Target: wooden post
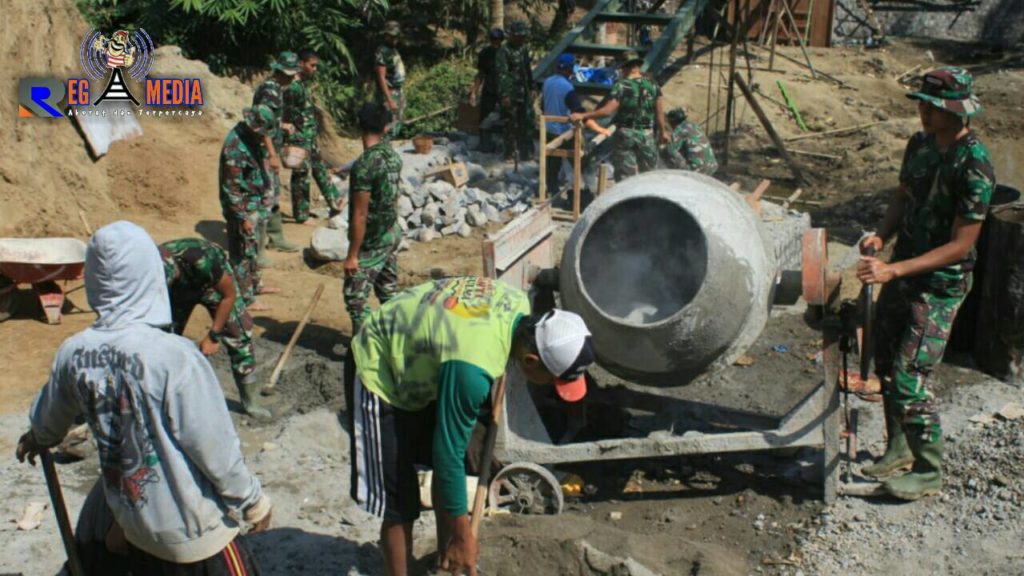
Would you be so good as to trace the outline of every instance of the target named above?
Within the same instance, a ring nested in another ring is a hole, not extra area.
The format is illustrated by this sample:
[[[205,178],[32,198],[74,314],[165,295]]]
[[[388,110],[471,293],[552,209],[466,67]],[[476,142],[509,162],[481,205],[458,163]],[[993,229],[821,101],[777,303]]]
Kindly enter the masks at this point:
[[[600,163],[598,169],[598,182],[596,191],[595,196],[599,196],[604,193],[607,187],[607,171],[606,164]]]
[[[785,12],[788,17],[791,26],[794,33],[797,37],[798,42],[808,67],[811,72],[813,78],[817,80],[817,73],[813,66],[806,50],[806,46],[791,10],[789,7],[787,0],[782,0],[783,7]]]
[[[729,71],[727,93],[725,128],[725,138],[723,150],[722,167],[728,166],[733,115],[733,111],[735,99],[734,87],[735,83],[736,52],[739,39],[740,30],[744,27],[740,24],[742,18],[740,0],[735,0],[734,19],[732,30],[733,31],[730,48],[729,63]]]
[[[741,76],[734,72],[733,75],[734,80],[747,100],[751,108],[755,113],[784,160],[792,171],[798,184],[803,185],[807,184],[800,165],[792,155],[788,152],[782,139],[775,130],[765,113],[749,88]]]
[[[782,10],[776,7],[774,15],[774,24],[772,24],[772,28],[770,44],[770,55],[768,69],[773,70],[779,26],[781,25]],[[777,0],[780,2],[784,2],[787,0]]]
[[[583,125],[577,125],[573,127],[574,131],[573,170],[573,209],[572,207],[574,221],[578,219],[581,211],[581,197],[582,165],[582,145]]]
[[[547,152],[546,117],[544,114],[539,114],[539,148],[540,152],[538,160],[539,165],[538,194],[538,198],[540,202],[545,202],[547,193],[546,186]]]

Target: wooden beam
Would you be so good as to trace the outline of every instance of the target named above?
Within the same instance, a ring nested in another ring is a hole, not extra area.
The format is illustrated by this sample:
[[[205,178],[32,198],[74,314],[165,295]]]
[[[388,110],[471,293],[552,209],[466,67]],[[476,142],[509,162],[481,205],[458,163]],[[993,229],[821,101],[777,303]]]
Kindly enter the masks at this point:
[[[802,185],[808,184],[804,176],[803,171],[800,165],[796,160],[788,151],[782,139],[778,134],[752,92],[740,75],[734,73],[734,81],[741,91],[775,145],[780,154],[792,171],[797,182]]]
[[[887,122],[887,120],[876,121],[848,127],[807,134],[792,137],[785,139],[789,142],[818,137],[857,131]]]

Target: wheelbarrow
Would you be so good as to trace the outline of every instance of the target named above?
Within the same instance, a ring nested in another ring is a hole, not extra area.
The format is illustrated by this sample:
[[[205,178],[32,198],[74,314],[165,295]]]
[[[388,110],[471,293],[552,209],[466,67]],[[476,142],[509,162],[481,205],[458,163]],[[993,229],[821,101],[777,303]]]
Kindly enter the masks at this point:
[[[31,284],[42,307],[48,324],[59,324],[65,297],[64,291],[57,281],[77,280],[83,278],[86,244],[75,238],[0,238],[0,315],[6,315],[16,288],[18,284]]]

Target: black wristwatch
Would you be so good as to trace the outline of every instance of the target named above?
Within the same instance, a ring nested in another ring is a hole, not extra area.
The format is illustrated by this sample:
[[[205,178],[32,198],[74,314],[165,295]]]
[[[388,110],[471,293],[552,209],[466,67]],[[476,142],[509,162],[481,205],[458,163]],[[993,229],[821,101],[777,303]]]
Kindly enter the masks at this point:
[[[208,332],[208,337],[211,341],[215,343],[219,343],[223,332],[216,332],[211,328]]]

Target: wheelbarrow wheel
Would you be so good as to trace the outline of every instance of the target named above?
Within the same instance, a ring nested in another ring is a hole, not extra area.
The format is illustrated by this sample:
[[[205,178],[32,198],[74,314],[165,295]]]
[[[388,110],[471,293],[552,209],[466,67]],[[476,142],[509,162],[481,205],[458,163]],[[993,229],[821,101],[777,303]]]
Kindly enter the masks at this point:
[[[563,492],[559,482],[547,469],[530,462],[518,462],[506,466],[497,473],[491,482],[488,493],[488,506],[496,510],[505,510],[514,514],[551,515],[561,514],[564,504]]]

